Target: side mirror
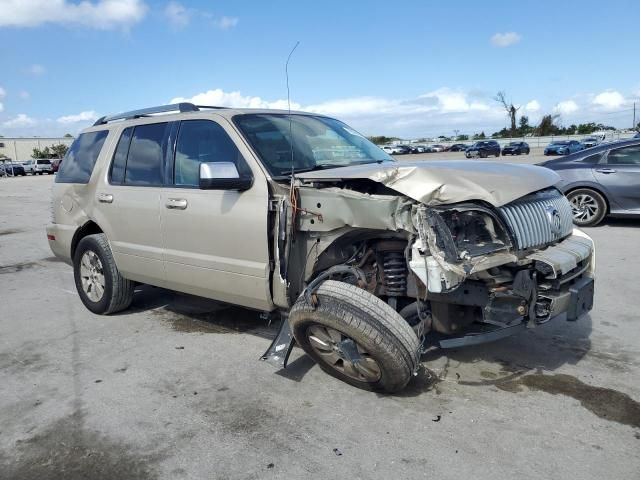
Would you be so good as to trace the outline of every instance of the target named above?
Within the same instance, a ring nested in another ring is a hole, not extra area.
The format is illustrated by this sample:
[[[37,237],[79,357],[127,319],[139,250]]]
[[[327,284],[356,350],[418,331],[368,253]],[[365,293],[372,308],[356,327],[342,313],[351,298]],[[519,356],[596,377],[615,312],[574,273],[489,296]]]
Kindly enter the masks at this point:
[[[209,162],[200,164],[199,175],[199,189],[232,190],[243,191],[249,189],[252,185],[253,181],[253,177],[249,175],[240,176],[235,164],[231,162]]]

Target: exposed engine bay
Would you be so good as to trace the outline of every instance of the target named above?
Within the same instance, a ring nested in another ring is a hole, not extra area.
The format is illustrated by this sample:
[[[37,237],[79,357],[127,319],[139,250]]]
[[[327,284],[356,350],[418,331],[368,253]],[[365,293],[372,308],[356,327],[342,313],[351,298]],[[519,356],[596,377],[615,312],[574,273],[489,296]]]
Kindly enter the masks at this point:
[[[272,296],[279,307],[287,309],[303,294],[312,300],[314,288],[324,279],[332,278],[357,285],[388,303],[408,322],[426,349],[430,346],[453,347],[493,340],[512,333],[516,329],[532,327],[565,312],[570,321],[591,309],[593,296],[593,244],[589,237],[572,227],[570,211],[566,211],[566,199],[552,186],[543,183],[541,189],[519,197],[513,193],[507,203],[472,200],[444,204],[433,197],[427,203],[397,191],[397,176],[380,176],[379,171],[376,178],[301,178],[290,186],[276,185],[276,200],[272,201],[274,265]]]

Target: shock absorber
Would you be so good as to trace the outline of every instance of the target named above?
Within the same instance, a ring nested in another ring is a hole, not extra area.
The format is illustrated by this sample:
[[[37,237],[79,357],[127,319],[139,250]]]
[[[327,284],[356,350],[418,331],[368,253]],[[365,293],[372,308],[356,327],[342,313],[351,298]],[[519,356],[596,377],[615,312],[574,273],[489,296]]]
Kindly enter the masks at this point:
[[[407,266],[403,252],[395,251],[387,251],[383,253],[383,262],[384,282],[387,296],[402,296],[406,294],[407,284]]]

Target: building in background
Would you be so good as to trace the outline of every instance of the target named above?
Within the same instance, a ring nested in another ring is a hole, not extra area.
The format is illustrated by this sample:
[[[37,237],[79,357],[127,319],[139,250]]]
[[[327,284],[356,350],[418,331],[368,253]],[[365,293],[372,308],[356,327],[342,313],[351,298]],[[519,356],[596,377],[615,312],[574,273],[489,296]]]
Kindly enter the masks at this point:
[[[15,162],[19,162],[26,161],[32,158],[33,149],[36,148],[41,150],[48,146],[50,148],[54,145],[63,144],[69,147],[75,138],[71,137],[45,137],[23,138],[0,137],[0,158],[4,155]]]

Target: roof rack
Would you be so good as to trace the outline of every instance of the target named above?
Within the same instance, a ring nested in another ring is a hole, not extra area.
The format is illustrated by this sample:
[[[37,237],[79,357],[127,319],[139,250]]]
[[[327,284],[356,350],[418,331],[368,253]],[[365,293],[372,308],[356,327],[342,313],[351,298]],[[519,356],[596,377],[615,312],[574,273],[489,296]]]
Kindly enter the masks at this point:
[[[153,107],[137,110],[130,111],[114,115],[100,117],[94,124],[94,126],[102,125],[112,121],[121,120],[126,120],[138,118],[160,113],[165,113],[177,111],[182,112],[191,112],[198,111],[202,108],[216,109],[225,107],[197,105],[197,106],[192,103],[182,102],[183,103],[172,104]]]

